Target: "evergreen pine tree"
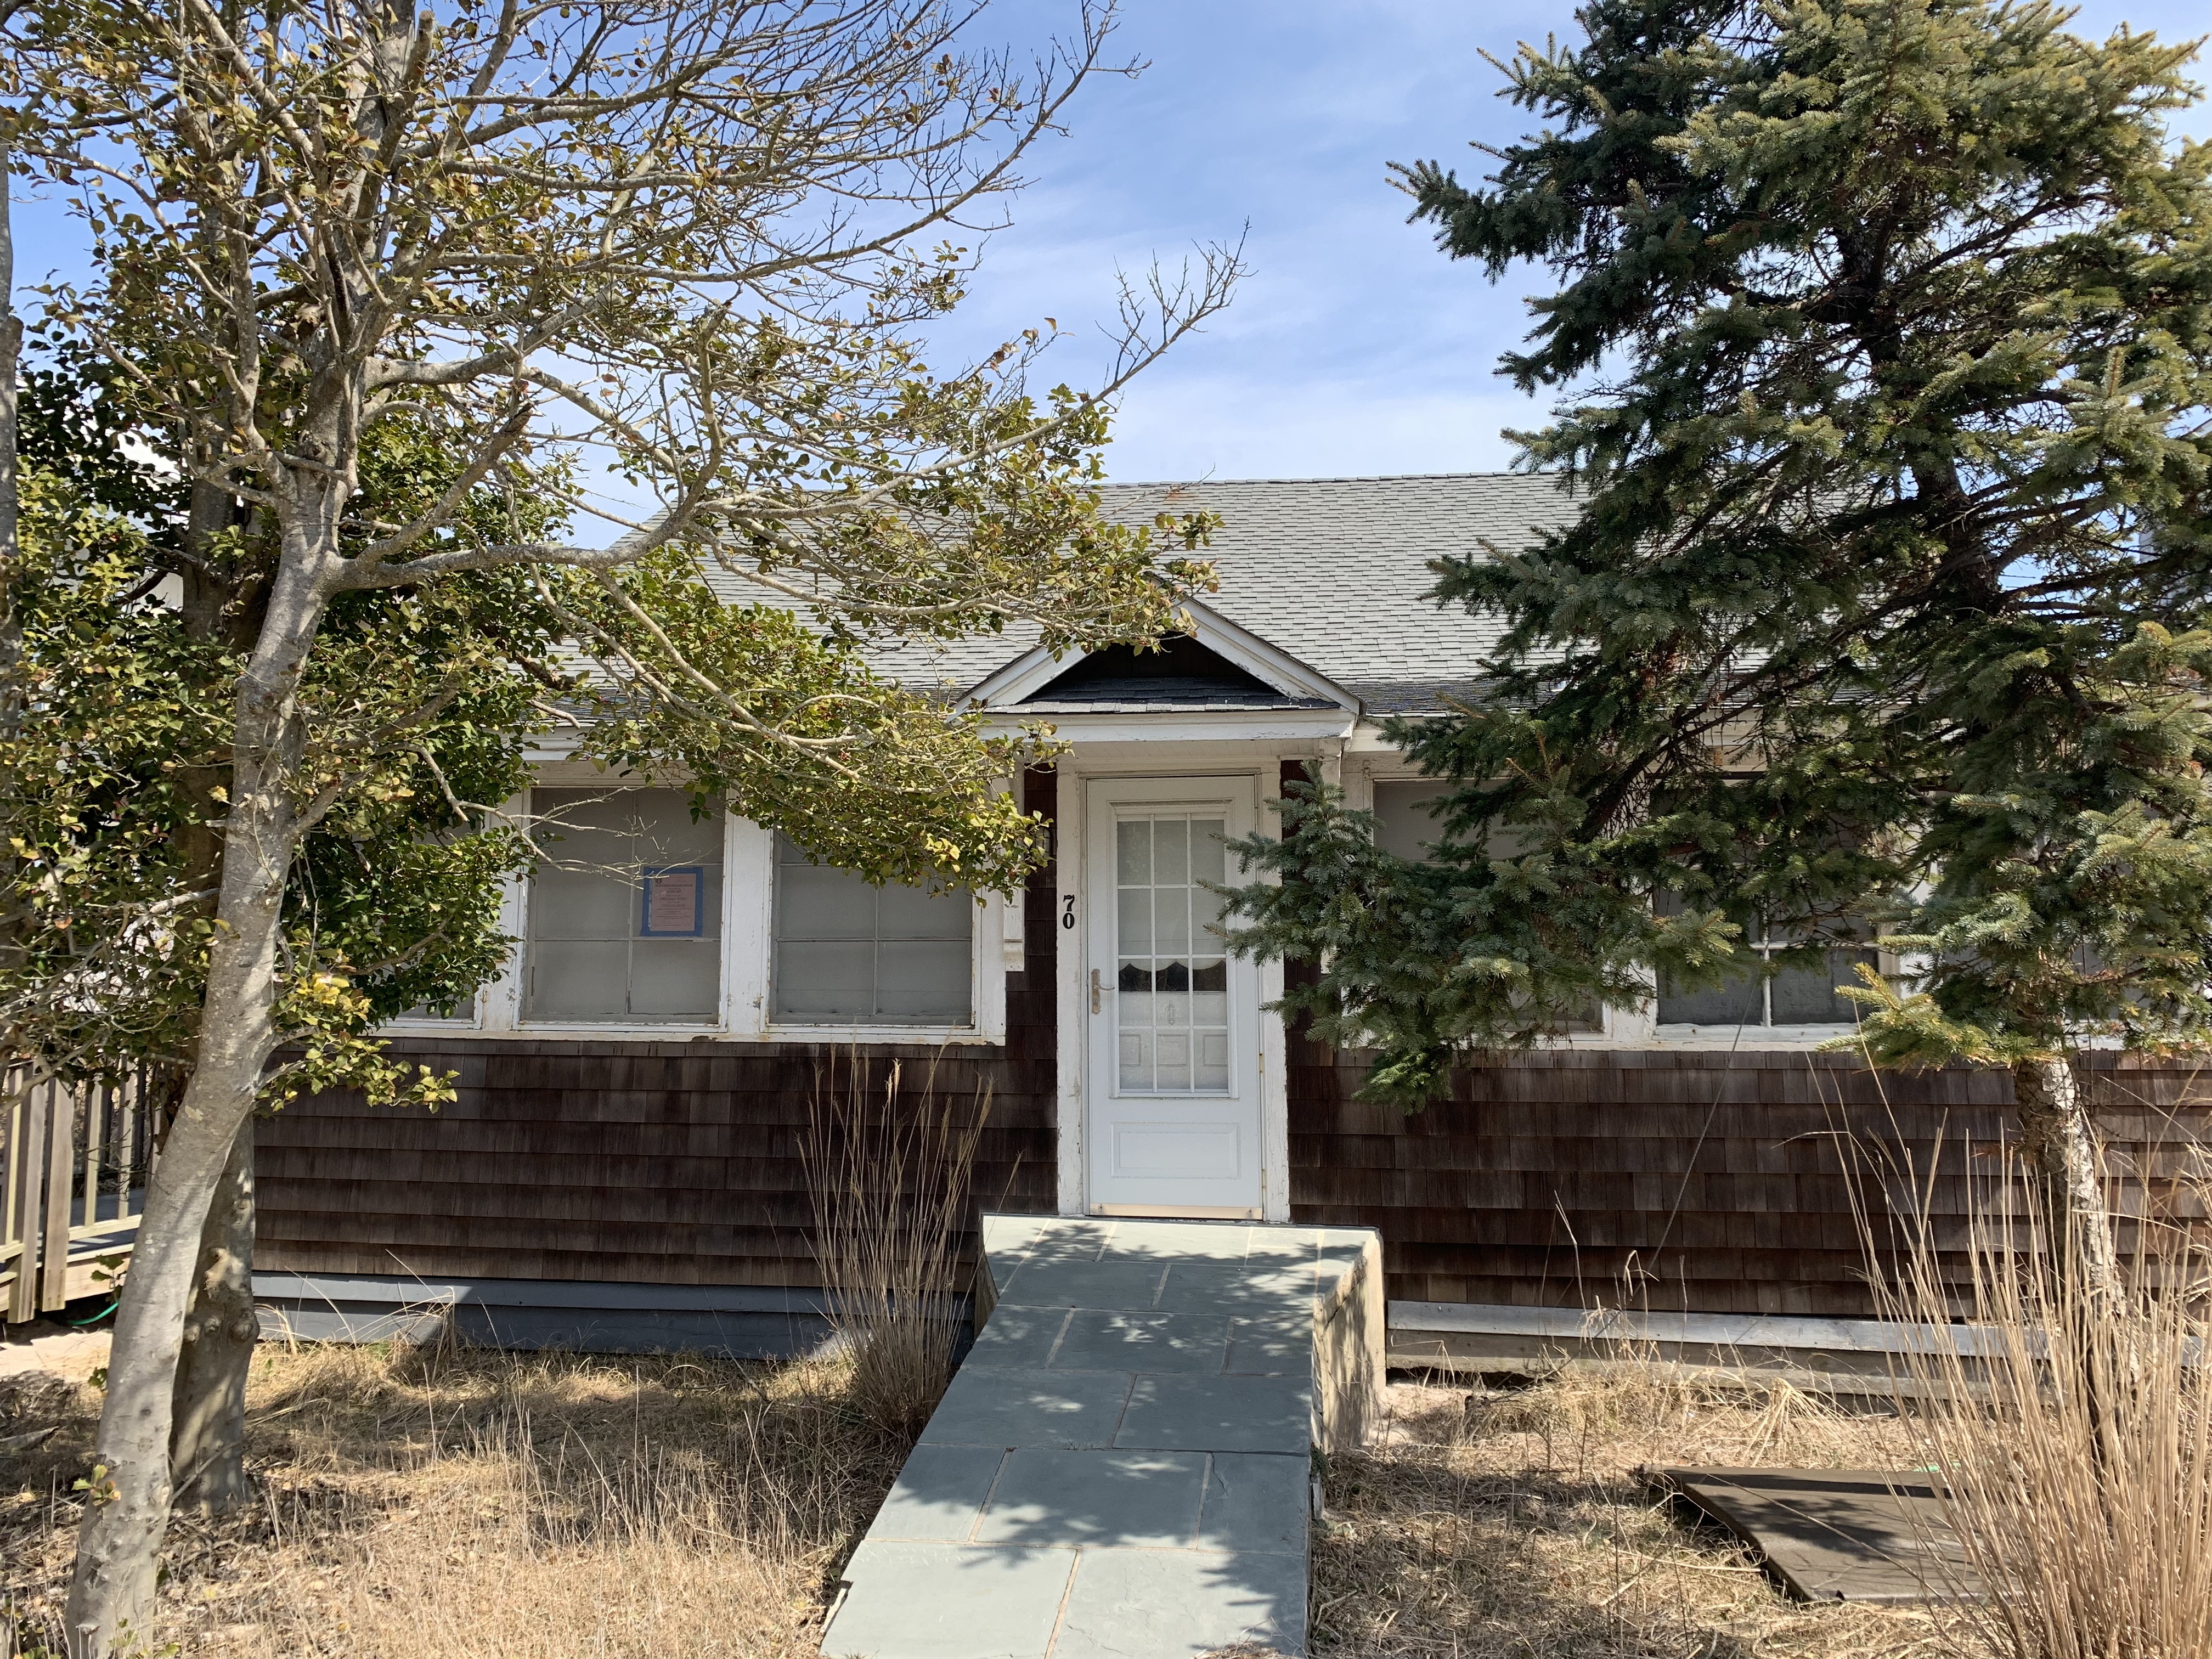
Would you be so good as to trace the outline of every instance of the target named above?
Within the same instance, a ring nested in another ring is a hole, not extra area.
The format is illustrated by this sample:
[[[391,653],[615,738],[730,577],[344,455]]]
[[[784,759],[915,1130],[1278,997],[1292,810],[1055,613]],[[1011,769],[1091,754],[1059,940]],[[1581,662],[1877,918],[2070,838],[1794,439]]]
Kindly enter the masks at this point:
[[[1502,612],[1510,623],[1482,700],[1443,720],[1401,720],[1394,735],[1449,787],[1437,861],[1414,866],[1368,846],[1364,823],[1322,800],[1294,805],[1282,844],[1255,850],[1284,880],[1243,894],[1247,948],[1325,961],[1319,983],[1291,994],[1328,1039],[1380,1046],[1369,1093],[1413,1105],[1438,1092],[1455,1054],[1534,1041],[1577,1004],[1647,997],[1653,973],[1686,986],[1764,968],[1745,930],[1796,942],[1773,966],[1814,965],[1877,921],[1899,974],[1858,987],[1866,1048],[1887,1064],[1970,1059],[2012,1067],[2029,1152],[2069,1207],[2102,1218],[2091,1127],[2068,1055],[2093,1038],[2153,1049],[2199,1042],[2212,1023],[2212,803],[2204,675],[2212,664],[2212,147],[2173,140],[2165,121],[2197,95],[2182,75],[2192,51],[2124,32],[2088,43],[2054,6],[1972,0],[1594,0],[1580,47],[1522,48],[1506,93],[1551,125],[1505,150],[1480,188],[1429,162],[1399,170],[1444,250],[1498,275],[1534,258],[1559,278],[1505,371],[1523,390],[1565,389],[1555,422],[1519,439],[1528,464],[1561,475],[1560,528],[1532,548],[1494,547],[1439,568],[1438,600]]]

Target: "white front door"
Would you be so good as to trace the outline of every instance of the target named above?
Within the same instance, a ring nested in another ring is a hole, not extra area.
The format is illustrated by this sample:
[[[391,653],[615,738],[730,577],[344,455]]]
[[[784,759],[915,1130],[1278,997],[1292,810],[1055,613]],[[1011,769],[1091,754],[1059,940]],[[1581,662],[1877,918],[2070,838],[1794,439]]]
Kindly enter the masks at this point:
[[[1091,780],[1085,816],[1088,963],[1084,990],[1088,1020],[1085,1127],[1089,1209],[1095,1213],[1259,1217],[1264,1203],[1260,972],[1250,960],[1229,957],[1214,931],[1221,902],[1202,884],[1243,879],[1243,868],[1224,846],[1254,831],[1259,799],[1253,778]]]

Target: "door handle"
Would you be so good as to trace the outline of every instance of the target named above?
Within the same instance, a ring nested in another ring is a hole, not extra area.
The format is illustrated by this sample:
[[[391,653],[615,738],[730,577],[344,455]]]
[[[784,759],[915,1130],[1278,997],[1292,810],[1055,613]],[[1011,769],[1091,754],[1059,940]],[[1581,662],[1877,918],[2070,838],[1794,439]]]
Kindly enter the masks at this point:
[[[1091,1011],[1095,1015],[1102,1011],[1102,985],[1100,970],[1094,967],[1091,971]]]

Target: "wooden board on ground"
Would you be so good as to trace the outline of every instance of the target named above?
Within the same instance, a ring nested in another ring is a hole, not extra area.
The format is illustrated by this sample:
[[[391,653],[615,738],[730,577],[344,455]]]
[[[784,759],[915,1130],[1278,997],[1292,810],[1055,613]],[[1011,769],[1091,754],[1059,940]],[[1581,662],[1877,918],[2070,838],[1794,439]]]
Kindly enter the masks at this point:
[[[1742,1538],[1790,1594],[1801,1600],[1896,1603],[1960,1600],[1979,1595],[1978,1584],[1947,1521],[1928,1477],[1921,1473],[1885,1471],[1676,1468],[1650,1471],[1654,1484],[1689,1504]]]

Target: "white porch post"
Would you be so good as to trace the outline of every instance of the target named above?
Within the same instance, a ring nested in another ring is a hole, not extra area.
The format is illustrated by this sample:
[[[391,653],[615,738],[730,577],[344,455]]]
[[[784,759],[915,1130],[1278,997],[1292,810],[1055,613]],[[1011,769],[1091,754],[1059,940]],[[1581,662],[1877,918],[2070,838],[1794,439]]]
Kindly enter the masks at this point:
[[[1055,942],[1057,1083],[1056,1103],[1057,1208],[1064,1215],[1083,1215],[1088,1209],[1083,1093],[1087,1012],[1084,994],[1084,966],[1088,956],[1081,884],[1084,864],[1083,781],[1070,754],[1061,756],[1057,765],[1054,833],[1056,884],[1053,923]]]

